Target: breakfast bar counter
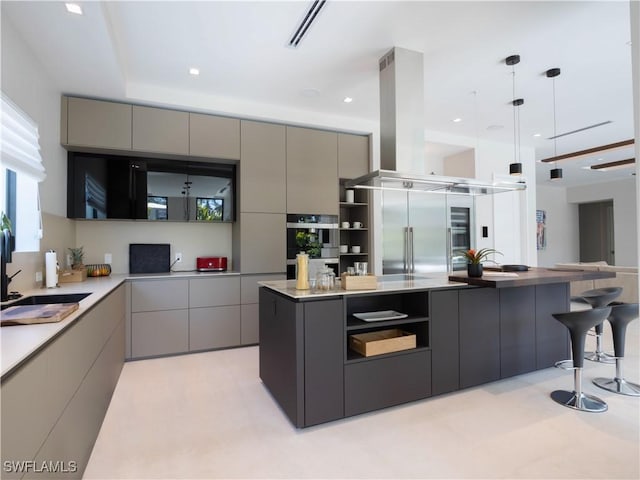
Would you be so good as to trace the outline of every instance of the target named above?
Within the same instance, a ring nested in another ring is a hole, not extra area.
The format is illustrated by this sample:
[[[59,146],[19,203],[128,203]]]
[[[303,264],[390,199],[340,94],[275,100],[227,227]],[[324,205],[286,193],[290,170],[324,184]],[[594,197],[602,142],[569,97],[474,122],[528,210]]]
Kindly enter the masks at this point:
[[[465,275],[430,274],[426,275],[378,277],[378,288],[369,290],[296,291],[294,281],[263,282],[260,289],[259,322],[260,337],[259,370],[262,382],[294,426],[301,428],[483,384],[553,366],[555,362],[569,357],[569,343],[567,331],[551,314],[570,310],[570,281],[590,278],[603,272],[570,272],[546,269],[533,269],[508,275],[486,274],[480,279],[470,279]],[[371,354],[356,347],[361,342],[373,337],[381,339],[386,348]]]

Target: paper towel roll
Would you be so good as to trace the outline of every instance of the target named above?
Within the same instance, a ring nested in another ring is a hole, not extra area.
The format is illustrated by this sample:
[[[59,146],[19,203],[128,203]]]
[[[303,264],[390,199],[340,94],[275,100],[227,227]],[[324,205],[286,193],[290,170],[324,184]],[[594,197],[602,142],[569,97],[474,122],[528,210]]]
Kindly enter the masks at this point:
[[[48,288],[53,288],[57,286],[58,280],[58,272],[57,255],[55,251],[51,250],[45,253],[45,264],[46,286]]]

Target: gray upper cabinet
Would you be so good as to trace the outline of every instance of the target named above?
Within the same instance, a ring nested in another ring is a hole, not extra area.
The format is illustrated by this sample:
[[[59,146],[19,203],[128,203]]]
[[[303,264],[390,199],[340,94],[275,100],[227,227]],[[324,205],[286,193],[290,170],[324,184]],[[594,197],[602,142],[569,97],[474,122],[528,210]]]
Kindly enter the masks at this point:
[[[130,150],[132,146],[132,106],[127,104],[72,97],[62,97],[62,109],[61,142],[64,145],[125,150]]]
[[[338,146],[338,133],[295,127],[287,127],[287,213],[327,214],[338,215],[338,162],[337,158]]]
[[[189,113],[152,107],[133,106],[133,150],[147,152],[185,155],[189,155]]]
[[[286,214],[253,213],[240,213],[240,251],[241,261],[240,268],[242,273],[274,273],[286,271]]]
[[[236,119],[195,113],[189,113],[189,155],[212,158],[237,160],[240,159],[240,120]]]
[[[369,172],[369,136],[338,133],[338,172],[339,178],[353,179],[366,174]]]
[[[286,126],[242,120],[241,125],[240,200],[240,208],[242,212],[286,213]]]

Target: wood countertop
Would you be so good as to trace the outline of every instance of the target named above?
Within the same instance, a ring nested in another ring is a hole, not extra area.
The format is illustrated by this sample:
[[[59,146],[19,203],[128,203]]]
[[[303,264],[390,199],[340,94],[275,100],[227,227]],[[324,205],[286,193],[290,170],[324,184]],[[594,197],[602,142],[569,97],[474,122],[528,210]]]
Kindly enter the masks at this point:
[[[559,268],[531,268],[527,271],[521,272],[503,272],[488,270],[484,270],[483,276],[479,278],[471,278],[463,271],[448,276],[450,281],[463,282],[471,285],[496,288],[516,287],[532,285],[559,283],[564,283],[574,281],[608,278],[613,278],[616,276],[615,272],[607,272],[591,270],[563,269]]]

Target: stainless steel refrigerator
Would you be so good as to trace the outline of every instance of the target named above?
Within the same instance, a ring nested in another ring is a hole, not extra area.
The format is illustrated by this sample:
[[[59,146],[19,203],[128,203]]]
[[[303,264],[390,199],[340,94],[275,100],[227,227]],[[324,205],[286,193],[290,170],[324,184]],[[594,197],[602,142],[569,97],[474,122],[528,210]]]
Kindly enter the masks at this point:
[[[474,244],[474,196],[405,191],[382,190],[382,220],[383,274],[396,274],[405,273],[424,274],[434,272],[443,272],[466,268],[466,263],[460,255],[460,251],[472,248]]]

